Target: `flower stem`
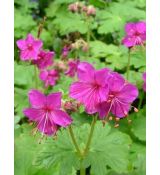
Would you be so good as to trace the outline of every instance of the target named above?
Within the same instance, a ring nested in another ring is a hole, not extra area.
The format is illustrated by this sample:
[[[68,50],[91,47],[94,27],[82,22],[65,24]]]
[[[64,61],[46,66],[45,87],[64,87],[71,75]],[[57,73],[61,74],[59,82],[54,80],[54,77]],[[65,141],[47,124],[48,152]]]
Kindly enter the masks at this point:
[[[80,171],[80,175],[86,175],[86,170],[83,168],[81,168]]]
[[[131,50],[129,48],[128,53],[128,58],[127,71],[127,78],[126,76],[127,80],[129,80],[129,77],[130,65],[131,53],[130,55]]]
[[[91,35],[90,26],[90,18],[87,16],[86,20],[88,28],[87,35],[87,40],[88,48],[89,48],[87,53],[87,57],[89,57],[90,51],[89,53],[90,49],[90,39]]]
[[[97,116],[94,116],[91,124],[91,127],[88,139],[86,145],[86,146],[84,150],[83,156],[86,156],[87,152],[88,153],[91,142],[94,131],[95,126],[97,118]]]
[[[35,89],[39,88],[38,87],[38,82],[37,75],[38,77],[37,72],[37,68],[35,64],[34,69],[34,73],[35,85]]]
[[[76,140],[72,129],[71,124],[68,128],[70,136],[75,147],[77,152],[81,158],[82,155]]]
[[[144,92],[141,93],[143,94],[141,94],[138,106],[138,110],[139,109],[141,108],[144,96]]]

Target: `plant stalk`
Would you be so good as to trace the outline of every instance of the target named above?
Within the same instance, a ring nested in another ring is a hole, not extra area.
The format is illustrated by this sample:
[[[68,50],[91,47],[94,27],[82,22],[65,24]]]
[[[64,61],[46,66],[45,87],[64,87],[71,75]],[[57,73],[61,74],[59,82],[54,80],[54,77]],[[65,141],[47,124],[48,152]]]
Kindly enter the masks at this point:
[[[94,116],[92,122],[90,131],[89,136],[87,141],[86,146],[84,150],[83,156],[86,156],[87,152],[88,154],[89,149],[92,139],[92,138],[94,131],[95,126],[97,118],[97,116]]]
[[[88,29],[87,34],[87,40],[88,48],[87,57],[89,57],[90,51],[90,39],[91,35],[90,26],[90,19],[87,15],[86,23],[87,22]]]
[[[131,51],[129,48],[128,53],[128,57],[127,70],[127,77],[126,75],[127,80],[129,80],[129,76],[130,66],[131,54],[130,55]]]
[[[80,171],[80,175],[86,175],[86,170],[83,168],[81,168]]]
[[[68,127],[68,128],[70,136],[74,145],[75,146],[76,150],[80,157],[82,157],[82,154],[80,150],[74,135],[71,125]]]
[[[34,69],[34,73],[35,85],[35,89],[39,88],[38,87],[38,81],[37,76],[38,76],[37,72],[37,68],[35,64]]]

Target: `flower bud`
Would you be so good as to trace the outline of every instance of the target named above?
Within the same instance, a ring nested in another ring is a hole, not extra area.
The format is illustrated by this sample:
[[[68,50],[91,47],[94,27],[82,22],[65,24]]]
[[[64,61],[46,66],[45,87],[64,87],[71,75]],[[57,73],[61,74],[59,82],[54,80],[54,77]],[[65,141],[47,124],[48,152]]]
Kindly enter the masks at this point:
[[[96,10],[91,4],[89,7],[88,5],[87,14],[88,15],[96,15]]]
[[[89,47],[87,43],[83,45],[82,49],[85,53],[86,52],[89,50]]]
[[[78,6],[74,3],[75,4],[70,4],[68,7],[68,9],[72,12],[78,12]]]
[[[75,102],[67,101],[64,103],[64,109],[69,113],[76,112],[77,110],[77,104]]]

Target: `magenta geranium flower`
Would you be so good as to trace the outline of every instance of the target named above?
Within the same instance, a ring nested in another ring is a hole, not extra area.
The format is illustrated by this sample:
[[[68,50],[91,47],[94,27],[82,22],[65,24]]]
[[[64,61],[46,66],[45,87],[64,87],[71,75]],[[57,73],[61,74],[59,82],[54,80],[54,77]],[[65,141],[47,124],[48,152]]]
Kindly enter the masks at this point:
[[[42,134],[51,135],[56,134],[57,130],[59,126],[66,127],[72,123],[72,120],[70,116],[65,112],[61,110],[61,93],[59,92],[50,94],[47,96],[46,96],[37,90],[31,90],[29,93],[29,99],[31,106],[31,107],[26,109],[23,111],[25,115],[26,116],[30,119],[29,120],[36,122],[37,126],[37,127]]]
[[[144,80],[143,89],[145,92],[146,90],[146,72],[144,72],[142,76],[143,80]]]
[[[146,23],[144,22],[139,22],[135,23],[127,23],[125,27],[126,35],[123,39],[122,42],[125,46],[130,48],[131,47],[138,45],[140,45],[144,44],[144,43],[146,39]]]
[[[47,51],[41,50],[38,55],[37,60],[33,60],[33,64],[36,64],[39,69],[43,69],[47,68],[47,67],[52,65],[53,63],[53,58],[55,54],[52,50],[52,53],[51,51]]]
[[[74,77],[77,72],[78,64],[81,62],[78,60],[69,60],[68,64],[69,68],[65,73],[67,75],[71,77]]]
[[[36,39],[30,34],[28,34],[26,39],[21,39],[16,42],[18,47],[20,50],[20,56],[21,60],[25,61],[28,60],[36,60],[37,58],[37,54],[38,56],[39,51],[41,48],[43,44],[43,42],[41,40],[37,39]]]
[[[105,101],[108,95],[108,86],[107,82],[108,74],[109,70],[105,68],[100,70],[95,70],[93,66],[90,64],[86,62],[81,62],[78,66],[78,72],[77,70],[78,77],[78,81],[73,83],[70,87],[70,92],[69,90],[70,97],[75,99],[84,104],[86,112],[90,114],[97,112],[97,108],[96,107],[98,103]]]
[[[97,108],[100,116],[100,118],[108,117],[108,116],[110,112],[114,115],[119,118],[123,118],[123,117],[127,116],[131,106],[131,103],[137,98],[138,94],[138,89],[133,85],[125,81],[123,77],[119,74],[114,72],[112,74],[111,72],[109,79],[108,77],[109,91],[108,99],[104,102],[100,103]]]
[[[58,80],[59,76],[59,73],[55,70],[43,70],[41,71],[39,76],[42,81],[44,81],[45,85],[45,87],[48,87],[50,84],[50,86],[54,86],[55,85],[57,80]]]

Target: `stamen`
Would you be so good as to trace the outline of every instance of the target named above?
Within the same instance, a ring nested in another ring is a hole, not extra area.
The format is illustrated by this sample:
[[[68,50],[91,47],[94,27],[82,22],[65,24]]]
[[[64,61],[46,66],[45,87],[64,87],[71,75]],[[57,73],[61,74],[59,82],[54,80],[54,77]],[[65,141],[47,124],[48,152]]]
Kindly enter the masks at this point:
[[[116,122],[120,121],[120,118],[116,117],[115,120]]]
[[[109,118],[109,121],[112,121],[113,119],[113,117],[111,115]]]
[[[119,124],[117,123],[113,126],[116,128],[120,127],[119,126]]]
[[[132,122],[132,120],[130,119],[126,119],[128,120],[128,124],[131,124]]]
[[[135,107],[134,106],[134,111],[136,112],[140,111]]]
[[[102,120],[102,124],[104,128],[107,122],[106,120]]]

